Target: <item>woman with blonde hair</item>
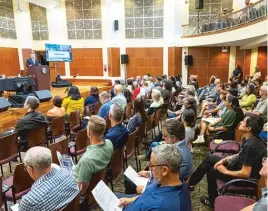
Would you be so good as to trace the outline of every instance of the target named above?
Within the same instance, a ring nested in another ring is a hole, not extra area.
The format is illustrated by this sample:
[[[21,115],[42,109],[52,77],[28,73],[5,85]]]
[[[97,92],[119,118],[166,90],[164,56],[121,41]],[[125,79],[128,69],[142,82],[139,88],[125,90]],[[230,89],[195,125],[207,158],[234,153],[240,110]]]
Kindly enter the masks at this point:
[[[152,102],[147,112],[148,117],[149,116],[152,115],[154,111],[161,107],[164,102],[163,98],[160,91],[157,89],[152,89]]]

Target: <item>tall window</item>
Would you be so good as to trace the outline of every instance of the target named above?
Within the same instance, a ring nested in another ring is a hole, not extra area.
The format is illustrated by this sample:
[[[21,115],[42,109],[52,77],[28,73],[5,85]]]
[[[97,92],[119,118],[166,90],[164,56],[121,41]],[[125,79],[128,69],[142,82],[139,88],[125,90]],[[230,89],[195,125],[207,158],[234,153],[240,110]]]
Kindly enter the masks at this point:
[[[189,24],[192,25],[196,25],[198,20],[198,11],[199,11],[199,15],[200,21],[215,21],[216,18],[220,16],[222,10],[225,9],[231,10],[233,5],[233,0],[204,0],[204,8],[199,10],[198,9],[195,9],[195,1],[197,0],[190,0],[189,3]]]
[[[126,38],[133,39],[144,39],[163,38],[164,12],[164,0],[125,0],[125,30]]]
[[[0,3],[0,37],[4,38],[17,39],[15,24],[13,6],[13,1],[11,0],[1,0]]]
[[[32,31],[33,40],[47,40],[49,39],[48,26],[46,10],[46,8],[30,3],[29,4],[31,21]]]
[[[102,39],[102,33],[101,10],[101,1],[99,0],[67,0],[65,1],[66,7],[67,25],[68,35],[68,39]]]

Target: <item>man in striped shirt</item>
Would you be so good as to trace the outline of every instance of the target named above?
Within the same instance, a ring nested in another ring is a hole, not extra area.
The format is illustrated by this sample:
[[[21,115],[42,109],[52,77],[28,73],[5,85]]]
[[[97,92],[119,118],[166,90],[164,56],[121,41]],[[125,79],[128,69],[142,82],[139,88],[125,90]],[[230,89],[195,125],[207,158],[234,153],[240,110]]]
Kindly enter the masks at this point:
[[[65,207],[78,195],[79,191],[78,186],[71,174],[67,169],[64,169],[57,166],[52,166],[52,157],[51,152],[48,148],[42,147],[32,147],[27,151],[24,159],[25,169],[29,173],[30,177],[36,182],[32,186],[30,191],[21,199],[19,206],[19,211],[32,211],[57,210],[61,209]]]

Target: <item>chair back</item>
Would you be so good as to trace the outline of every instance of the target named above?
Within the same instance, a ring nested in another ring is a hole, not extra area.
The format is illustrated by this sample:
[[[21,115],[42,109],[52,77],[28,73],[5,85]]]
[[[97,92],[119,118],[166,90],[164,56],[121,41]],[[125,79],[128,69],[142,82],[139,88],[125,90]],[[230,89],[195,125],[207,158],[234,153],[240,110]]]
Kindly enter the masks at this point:
[[[109,117],[109,115],[106,120],[106,130],[110,129],[111,127],[111,123]]]
[[[65,132],[65,117],[63,116],[61,117],[59,117],[52,119],[51,126],[52,137],[58,137],[62,136]]]
[[[132,102],[131,102],[127,104],[125,111],[125,119],[127,119],[131,117],[132,115]]]
[[[137,135],[139,139],[139,141],[140,143],[145,136],[146,138],[146,130],[147,122],[145,122],[141,124],[139,128],[138,134]]]
[[[69,153],[69,149],[68,145],[70,137],[69,136],[64,139],[56,143],[52,144],[49,146],[52,154],[52,162],[57,164],[60,165],[57,155],[57,151],[61,153],[62,154],[67,154]]]
[[[76,111],[70,113],[69,118],[70,129],[73,130],[74,130],[80,127],[80,110],[76,110]]]
[[[47,131],[47,124],[42,124],[39,128],[35,129],[29,130],[27,135],[28,147],[31,148],[29,147],[44,145],[47,140],[46,129]]]
[[[93,113],[93,107],[91,106],[84,106],[84,116],[89,116],[90,117]]]
[[[155,126],[159,123],[161,115],[161,108],[157,108],[155,111],[154,120],[154,126]]]
[[[97,115],[100,108],[102,104],[99,102],[95,103],[95,105],[94,114]]]
[[[0,194],[0,209],[2,207],[4,203],[3,198],[3,194]],[[0,187],[2,191],[2,175],[0,175]]]
[[[139,130],[139,126],[137,129],[136,127],[136,130],[130,134],[129,134],[127,143],[126,144],[126,151],[127,155],[126,156],[128,160],[133,154],[134,154],[136,141],[136,137]]]
[[[17,134],[16,132],[11,134],[0,138],[0,161],[2,161],[14,156],[17,154],[18,154],[17,139]]]
[[[89,204],[93,204],[95,201],[95,199],[92,194],[92,191],[96,186],[99,182],[101,180],[103,180],[104,182],[106,173],[106,168],[104,168],[104,169],[94,174],[91,179],[89,185],[88,190]]]
[[[80,130],[77,135],[76,140],[76,146],[75,144],[76,151],[77,151],[87,148],[88,144],[89,144],[89,140],[87,136],[87,129],[82,129],[84,130]]]
[[[78,194],[66,207],[60,210],[61,211],[78,211],[80,210],[80,206],[79,202],[80,198],[80,194]]]
[[[24,169],[25,168],[24,163],[23,163],[16,165],[14,174],[13,179],[13,190],[14,195],[18,193],[24,192],[25,191],[31,188],[31,187],[34,182],[34,181]]]
[[[108,168],[109,176],[113,178],[113,179],[118,177],[121,173],[123,168],[123,159],[125,146],[122,147],[114,150],[111,160],[111,161]]]
[[[153,122],[155,114],[154,112],[151,116],[149,116],[148,120],[147,127],[146,131],[147,133],[152,130],[153,126]]]

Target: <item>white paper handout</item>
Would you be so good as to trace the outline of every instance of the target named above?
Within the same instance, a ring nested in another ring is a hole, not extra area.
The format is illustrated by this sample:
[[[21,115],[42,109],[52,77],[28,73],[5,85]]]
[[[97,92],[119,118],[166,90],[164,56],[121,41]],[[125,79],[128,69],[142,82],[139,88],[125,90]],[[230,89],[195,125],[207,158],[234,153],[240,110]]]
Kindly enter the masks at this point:
[[[9,208],[13,211],[19,211],[19,204],[18,203],[14,205]]]
[[[203,121],[207,122],[211,124],[214,122],[216,122],[214,121],[218,118],[214,118],[212,117],[210,118],[202,118],[202,122]]]
[[[129,167],[125,170],[124,175],[130,179],[136,186],[146,186],[149,180],[149,178],[146,178],[138,175],[138,174],[131,166],[127,166]]]
[[[71,156],[69,155],[64,155],[66,154],[61,155],[61,153],[57,151],[57,155],[60,165],[62,168],[66,168],[67,170],[72,171],[72,168],[74,164]]]
[[[92,193],[96,201],[101,208],[105,211],[122,211],[122,208],[118,206],[120,202],[120,201],[115,195],[103,181],[101,180],[97,185],[92,191]]]

